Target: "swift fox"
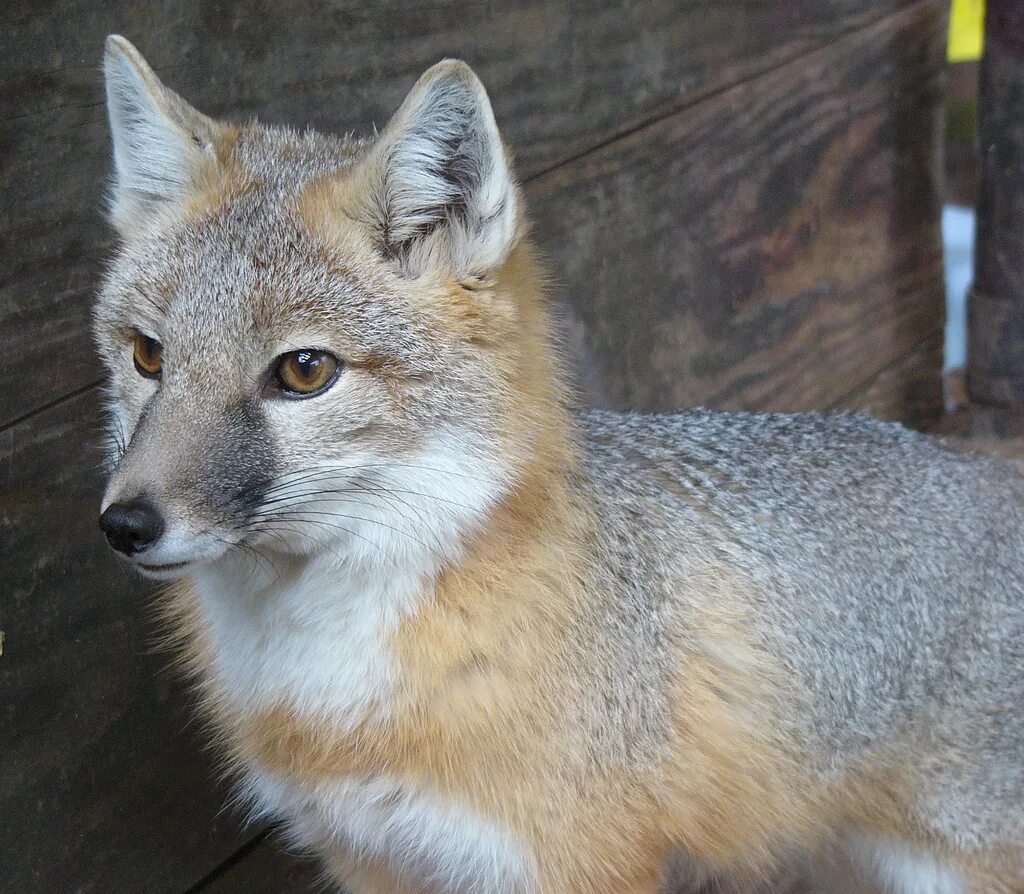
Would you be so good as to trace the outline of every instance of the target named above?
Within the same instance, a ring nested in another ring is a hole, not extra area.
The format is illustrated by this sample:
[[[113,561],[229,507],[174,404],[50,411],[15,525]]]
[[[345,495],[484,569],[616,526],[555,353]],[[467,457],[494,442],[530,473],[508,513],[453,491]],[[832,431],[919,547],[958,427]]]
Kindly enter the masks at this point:
[[[463,62],[445,60],[425,72],[382,133],[364,140],[209,119],[162,85],[130,42],[110,36],[104,61],[115,170],[110,216],[121,239],[95,307],[95,336],[109,375],[111,473],[99,521],[111,545],[145,576],[172,582],[162,605],[225,752],[255,813],[283,820],[293,841],[320,854],[333,879],[356,894],[646,894],[720,879],[741,889],[779,866],[848,864],[855,879],[901,894],[1011,889],[1019,881],[1024,826],[1024,481],[997,460],[960,455],[921,435],[859,415],[685,413],[651,416],[570,409],[523,203],[483,85]]]

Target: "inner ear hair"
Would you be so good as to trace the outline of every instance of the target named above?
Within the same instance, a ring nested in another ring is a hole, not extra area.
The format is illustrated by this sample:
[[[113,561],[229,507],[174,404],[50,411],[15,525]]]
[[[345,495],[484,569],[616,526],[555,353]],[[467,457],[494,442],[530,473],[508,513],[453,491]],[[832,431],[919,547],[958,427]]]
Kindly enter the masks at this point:
[[[502,263],[516,240],[518,192],[486,93],[475,74],[463,63],[449,59],[431,68],[418,82],[355,174],[362,184],[362,217],[374,230],[382,252],[412,276],[431,268],[445,268],[461,279],[482,282]]]
[[[215,160],[215,144],[221,126],[196,110],[162,83],[135,47],[123,37],[111,34],[105,44],[104,65],[108,113],[113,144],[115,175],[111,200],[111,211],[114,224],[123,231],[130,229],[140,214],[151,209],[155,203],[183,200],[194,190],[205,166]]]

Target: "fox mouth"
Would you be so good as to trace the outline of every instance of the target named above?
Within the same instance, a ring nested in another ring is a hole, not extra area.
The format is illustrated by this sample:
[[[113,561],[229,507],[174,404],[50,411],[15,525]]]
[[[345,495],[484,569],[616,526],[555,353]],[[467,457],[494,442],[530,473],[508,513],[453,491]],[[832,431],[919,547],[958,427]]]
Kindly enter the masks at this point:
[[[146,576],[161,579],[168,579],[180,576],[183,571],[195,563],[190,561],[182,561],[157,564],[153,563],[133,562],[134,566]]]
[[[186,561],[158,564],[136,563],[140,568],[147,571],[166,572],[181,569],[191,563]]]

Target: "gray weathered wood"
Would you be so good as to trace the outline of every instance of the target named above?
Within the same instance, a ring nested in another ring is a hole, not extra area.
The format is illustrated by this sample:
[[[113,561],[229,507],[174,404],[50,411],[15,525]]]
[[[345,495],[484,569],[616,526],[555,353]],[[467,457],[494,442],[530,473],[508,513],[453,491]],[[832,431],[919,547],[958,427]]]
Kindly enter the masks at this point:
[[[982,62],[980,103],[981,183],[974,282],[968,299],[968,391],[973,400],[988,404],[1024,409],[1024,0],[989,0],[986,11],[985,54]]]
[[[384,123],[421,70],[445,55],[461,55],[476,66],[492,92],[500,122],[519,159],[519,171],[528,177],[645,122],[825,43],[839,33],[907,5],[907,0],[804,0],[788,3],[741,2],[724,7],[695,0],[655,0],[641,4],[536,0],[516,4],[411,2],[252,2],[248,3],[60,0],[41,10],[23,0],[5,5],[5,70],[0,83],[0,195],[0,270],[0,426],[100,376],[87,333],[90,296],[111,238],[98,213],[109,168],[99,60],[104,34],[117,30],[134,40],[167,82],[209,113],[243,118],[256,114],[267,120],[342,131]]]
[[[529,191],[539,242],[552,258],[560,296],[571,310],[568,328],[585,356],[583,387],[593,399],[614,407],[662,410],[697,404],[735,408],[795,409],[851,405],[849,398],[888,370],[890,380],[926,337],[939,341],[943,296],[934,143],[945,22],[939,3],[926,2],[687,109],[532,181]],[[890,400],[872,405],[882,415],[922,422],[940,410],[940,357],[933,351],[916,354],[921,364],[890,385]],[[901,389],[924,382],[927,393],[908,403]]]

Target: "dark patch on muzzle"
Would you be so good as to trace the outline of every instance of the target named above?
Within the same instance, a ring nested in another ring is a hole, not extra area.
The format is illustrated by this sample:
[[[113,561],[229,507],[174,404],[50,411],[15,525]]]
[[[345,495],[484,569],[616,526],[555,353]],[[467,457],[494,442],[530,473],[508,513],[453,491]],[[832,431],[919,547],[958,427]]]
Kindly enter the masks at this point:
[[[275,453],[264,414],[257,401],[247,401],[237,406],[222,417],[219,431],[211,431],[205,440],[209,451],[201,466],[201,480],[195,482],[213,505],[222,509],[224,515],[236,519],[249,517],[256,511],[263,501],[267,488],[276,475]]]

